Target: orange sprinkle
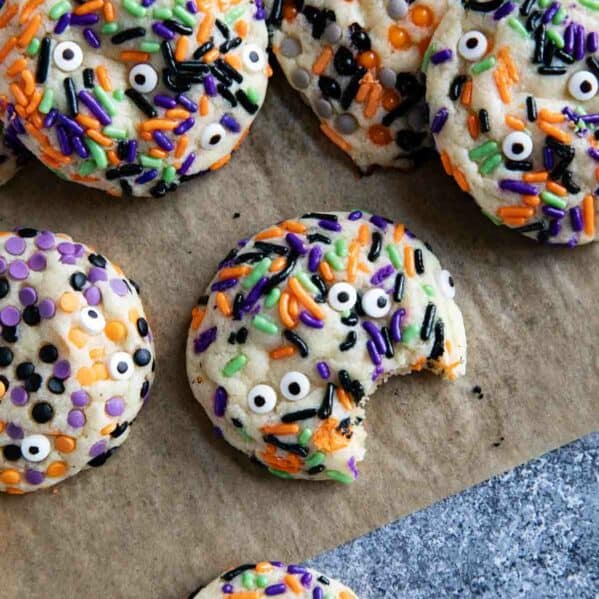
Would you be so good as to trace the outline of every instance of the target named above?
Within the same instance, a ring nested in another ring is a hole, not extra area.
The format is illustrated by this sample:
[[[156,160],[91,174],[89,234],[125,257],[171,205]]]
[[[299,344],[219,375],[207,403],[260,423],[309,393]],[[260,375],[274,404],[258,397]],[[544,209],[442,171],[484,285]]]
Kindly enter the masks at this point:
[[[112,139],[102,134],[97,130],[93,129],[86,130],[86,135],[93,140],[99,144],[104,147],[112,147],[113,143]]]
[[[322,261],[319,266],[319,271],[322,277],[326,282],[330,282],[334,280],[334,275],[330,266],[326,261]]]
[[[480,125],[479,120],[474,113],[470,113],[467,118],[467,125],[469,133],[472,139],[476,140],[478,138],[480,131]]]
[[[222,281],[222,280],[226,280],[243,277],[251,272],[251,267],[246,265],[239,265],[241,266],[227,267],[220,270],[218,274],[218,279]]]
[[[443,167],[446,173],[447,174],[451,176],[453,173],[453,168],[450,157],[449,156],[447,152],[448,151],[443,150],[440,156]]]
[[[321,75],[325,70],[330,63],[333,58],[333,50],[331,46],[327,44],[323,49],[312,65],[312,72],[317,75]]]
[[[207,312],[205,308],[194,307],[192,311],[192,317],[191,328],[194,330],[198,330],[200,327],[205,317]]]
[[[278,306],[279,308],[279,314],[284,325],[288,328],[292,328],[295,326],[295,322],[289,313],[289,301],[291,296],[288,291],[283,291],[279,300]]]
[[[20,483],[20,475],[18,471],[13,469],[7,469],[2,471],[0,475],[0,479],[3,483],[12,485]]]
[[[289,301],[289,313],[291,317],[295,320],[297,320],[300,311],[299,304],[295,296],[291,295]]]
[[[58,303],[60,308],[63,312],[70,313],[75,312],[79,308],[80,304],[79,298],[77,294],[73,292],[65,292],[60,298]]]
[[[0,28],[5,28],[18,12],[19,8],[18,9],[18,4],[12,4],[7,6],[4,13],[0,18]]]
[[[296,350],[295,346],[281,346],[274,349],[269,352],[270,358],[274,360],[284,359],[291,356],[295,354],[297,350]]]
[[[287,574],[284,578],[284,582],[290,590],[291,589],[295,594],[299,594],[302,592],[302,588],[297,578],[291,574]]]
[[[15,487],[7,487],[5,492],[9,495],[23,495],[26,493],[23,490]]]
[[[0,63],[3,63],[8,55],[14,48],[17,44],[17,37],[10,37],[5,43],[0,50]]]
[[[291,277],[289,280],[289,288],[296,298],[312,315],[320,320],[324,320],[326,315],[322,309],[306,291],[295,277]]]
[[[286,220],[281,225],[282,228],[286,230],[291,232],[300,234],[304,233],[307,229],[306,225],[302,223],[296,221]]]
[[[405,226],[399,223],[395,226],[393,238],[394,236],[394,241],[397,243],[401,241],[405,233]]]
[[[523,181],[528,182],[543,182],[547,181],[548,177],[548,173],[545,171],[539,171],[537,172],[532,172],[524,173],[522,177]]]
[[[380,124],[376,124],[369,127],[368,132],[368,136],[372,143],[376,145],[382,146],[387,145],[393,141],[393,138],[388,127]]]
[[[111,150],[107,151],[107,156],[110,163],[114,166],[118,166],[120,163],[120,161],[116,153],[112,148]]]
[[[32,17],[27,26],[18,39],[18,45],[22,48],[26,48],[37,32],[41,24],[41,15],[37,14]]]
[[[175,59],[180,62],[184,61],[186,59],[188,50],[188,38],[185,36],[180,36],[177,41],[175,49]]]
[[[20,57],[13,62],[8,68],[6,72],[9,77],[12,77],[22,72],[27,66],[27,61],[24,57]]]
[[[219,56],[219,50],[215,48],[205,53],[202,58],[203,62],[207,63],[211,63],[215,61]]]
[[[356,599],[354,594],[348,591],[344,590],[340,592],[339,599]]]
[[[456,168],[453,173],[454,178],[458,185],[462,191],[467,192],[470,190],[469,184],[464,174],[461,170]]]
[[[97,66],[96,72],[99,82],[104,91],[108,92],[112,92],[112,86],[111,81],[106,69],[103,65]]]
[[[215,18],[213,14],[207,13],[200,24],[197,34],[196,39],[199,44],[203,44],[209,40],[215,22]]]
[[[297,424],[290,424],[280,423],[282,424],[265,425],[260,428],[260,431],[265,434],[286,435],[297,435],[300,431],[300,426]]]
[[[501,99],[504,104],[509,104],[511,101],[511,96],[505,74],[502,68],[498,68],[494,71],[493,76],[494,80]]]
[[[416,25],[420,27],[429,27],[433,22],[434,16],[430,8],[426,6],[422,5],[416,5],[412,10],[410,15],[412,22]]]
[[[145,52],[130,50],[128,51],[122,51],[120,54],[120,60],[123,62],[147,63],[150,59],[150,54]]]
[[[554,124],[561,123],[566,120],[566,116],[562,113],[550,111],[550,110],[546,108],[542,108],[539,112],[539,118],[543,121]]]
[[[409,277],[414,277],[415,273],[414,251],[412,246],[406,245],[404,248],[404,266],[406,273]]]
[[[505,120],[507,126],[511,128],[518,131],[523,131],[526,126],[523,120],[516,117],[510,115],[506,115]]]
[[[321,131],[336,145],[342,150],[348,154],[352,149],[351,144],[345,140],[342,136],[333,130],[329,125],[324,122],[322,122],[320,126]]]
[[[359,252],[359,244],[354,241],[350,243],[350,247],[348,255],[347,268],[347,276],[348,282],[355,282],[357,275]]]
[[[378,67],[380,60],[378,54],[372,50],[368,50],[358,54],[357,59],[358,64],[368,69],[374,69]]]
[[[390,89],[384,89],[382,99],[382,104],[385,110],[389,112],[393,110],[398,106],[400,102],[400,98],[398,93],[394,90]]]
[[[370,239],[370,230],[368,226],[364,223],[360,225],[358,231],[357,240],[360,245],[364,246],[368,244]]]
[[[498,50],[498,55],[504,66],[506,74],[511,82],[516,83],[520,81],[519,73],[517,68],[511,56],[510,51],[508,47],[504,46]]]
[[[64,435],[60,435],[55,438],[54,446],[57,450],[62,453],[71,453],[76,447],[76,441],[71,437]]]
[[[22,71],[21,75],[23,82],[24,87],[23,90],[27,96],[31,96],[35,90],[35,80],[32,73],[27,69]]]
[[[106,22],[113,22],[115,19],[115,12],[113,4],[109,1],[105,1],[103,9],[104,15]]]
[[[116,428],[116,423],[110,423],[102,428],[100,431],[101,434],[105,436],[111,434]]]
[[[287,262],[286,258],[284,256],[280,256],[274,259],[269,269],[269,272],[276,273],[276,272],[280,272],[285,266]]]
[[[102,8],[103,8],[104,4],[104,0],[90,0],[83,4],[78,5],[73,11],[73,13],[79,15],[83,15],[91,13],[97,11]]]
[[[566,144],[570,144],[570,136],[564,131],[546,121],[539,120],[537,124],[540,129],[548,135]]]
[[[347,392],[341,387],[337,387],[336,393],[339,401],[346,411],[350,411],[353,408],[352,403]]]
[[[280,227],[275,226],[261,232],[257,235],[255,237],[256,240],[262,240],[283,237],[285,233]]]
[[[338,422],[335,418],[328,418],[327,420],[323,421],[313,435],[312,441],[317,449],[326,453],[334,452],[345,447],[349,444],[349,440],[337,430]]]
[[[124,323],[118,320],[114,320],[109,322],[106,326],[104,331],[107,338],[115,342],[119,342],[124,340],[127,336],[127,328]]]
[[[235,31],[236,31],[237,35],[243,39],[246,37],[249,30],[249,26],[246,20],[241,19],[236,22],[236,23],[234,27]]]
[[[221,168],[227,164],[230,160],[231,158],[231,154],[227,154],[219,160],[212,164],[210,168],[210,170],[215,171]]]
[[[404,49],[408,48],[411,44],[411,40],[408,32],[404,29],[395,24],[394,24],[389,27],[388,32],[388,39],[392,46],[397,49]]]
[[[178,125],[176,121],[164,119],[150,119],[141,123],[141,129],[147,132],[151,132],[155,130],[166,130],[171,131],[175,129]]]
[[[162,149],[158,147],[152,147],[148,152],[150,156],[155,157],[153,158],[165,159],[168,157],[169,153],[165,150]]]
[[[372,85],[370,91],[366,105],[364,109],[364,116],[367,118],[372,118],[378,109],[380,105],[383,92],[382,86],[377,83]]]
[[[503,206],[497,209],[497,215],[503,218],[530,218],[534,215],[534,211],[531,207],[516,206]]]
[[[586,234],[590,236],[594,236],[595,232],[595,218],[594,199],[592,195],[588,195],[583,198],[582,208],[584,224],[584,230]]]
[[[566,189],[566,188],[559,184],[554,181],[548,181],[546,184],[546,189],[561,197],[565,197],[568,193]]]
[[[58,477],[62,476],[66,473],[67,469],[67,464],[64,462],[57,461],[51,463],[46,470],[46,474],[50,477]]]
[[[232,54],[227,54],[224,59],[227,64],[239,71],[241,71],[243,67],[242,64],[241,59],[238,55]]]
[[[30,19],[32,12],[45,0],[28,0],[24,5],[22,9],[21,8],[21,13],[19,19],[19,24],[23,25]]]
[[[80,113],[76,118],[76,121],[81,125],[87,129],[101,129],[101,123],[96,119],[92,117]]]
[[[204,94],[200,99],[199,109],[200,113],[201,116],[205,116],[208,114],[209,110],[209,101],[208,96]]]
[[[181,158],[184,154],[189,144],[189,139],[187,135],[182,135],[178,140],[177,145],[175,151],[175,158]]]
[[[215,300],[217,306],[222,314],[227,317],[232,314],[232,310],[230,304],[226,295],[222,292],[217,292]]]
[[[534,208],[540,205],[540,200],[539,196],[535,195],[528,195],[526,196],[522,196],[522,201],[524,204],[533,208]]]
[[[472,80],[469,80],[463,85],[461,97],[461,101],[462,105],[469,107],[471,105],[472,97],[473,85]]]
[[[297,8],[291,3],[287,3],[287,1],[284,5],[283,10],[283,17],[286,21],[291,22],[296,18],[297,14]]]

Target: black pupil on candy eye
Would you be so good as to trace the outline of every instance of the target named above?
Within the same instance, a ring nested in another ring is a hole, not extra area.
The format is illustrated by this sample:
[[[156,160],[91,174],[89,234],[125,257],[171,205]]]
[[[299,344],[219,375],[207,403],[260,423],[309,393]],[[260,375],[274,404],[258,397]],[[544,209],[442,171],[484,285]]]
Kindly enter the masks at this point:
[[[69,61],[73,59],[74,57],[74,53],[72,49],[68,48],[64,50],[62,55],[65,60]]]
[[[522,144],[520,143],[514,143],[512,146],[512,150],[514,154],[519,154],[523,152],[524,148]]]
[[[117,368],[118,372],[122,374],[123,374],[128,371],[128,366],[126,362],[122,361],[118,363]]]
[[[215,135],[210,138],[210,143],[211,145],[215,145],[219,143],[221,139],[221,136],[219,135]]]
[[[349,299],[349,295],[347,292],[343,291],[338,294],[337,298],[339,302],[344,303],[348,301]]]
[[[253,51],[249,53],[249,60],[250,58],[251,62],[256,63],[259,61],[259,56],[257,52]]]
[[[293,395],[297,395],[299,394],[301,390],[300,385],[296,382],[292,382],[288,387],[288,389],[289,393]]]
[[[99,318],[97,312],[93,310],[89,310],[88,312],[88,316],[93,319]]]
[[[585,80],[581,82],[580,87],[581,92],[585,93],[589,93],[591,91],[592,87],[591,83],[587,80]]]
[[[135,82],[139,85],[141,86],[145,84],[146,82],[146,77],[142,74],[136,74],[135,77]]]
[[[37,455],[39,452],[39,448],[35,446],[33,446],[29,448],[29,453],[33,455]]]
[[[377,306],[380,308],[384,308],[387,304],[387,298],[382,296],[377,299]]]
[[[254,402],[256,407],[261,407],[265,405],[265,400],[263,396],[262,396],[259,395],[254,398]]]
[[[454,287],[454,281],[451,275],[450,277],[449,275],[448,282],[450,286],[450,287]]]
[[[467,40],[466,45],[469,49],[473,49],[477,47],[478,45],[478,39],[475,37],[471,37]]]

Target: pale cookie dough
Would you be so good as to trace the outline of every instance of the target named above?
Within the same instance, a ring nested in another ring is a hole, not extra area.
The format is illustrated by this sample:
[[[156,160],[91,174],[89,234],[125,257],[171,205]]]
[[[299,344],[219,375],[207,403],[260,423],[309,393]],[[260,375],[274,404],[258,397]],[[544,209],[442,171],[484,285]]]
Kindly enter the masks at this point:
[[[125,277],[122,271],[100,254],[66,236],[24,227],[13,233],[0,233],[0,491],[19,494],[51,486],[89,466],[101,466],[128,436],[129,427],[148,397],[154,370],[154,350],[152,337],[135,283]]]
[[[408,5],[405,0],[376,0],[348,2],[344,0],[316,0],[312,2],[271,0],[269,21],[273,26],[273,51],[291,85],[300,92],[320,120],[322,132],[350,156],[363,172],[374,166],[409,168],[429,155],[433,144],[428,131],[428,116],[424,100],[424,77],[420,70],[422,59],[433,32],[447,7],[447,0],[418,0]]]
[[[63,177],[121,196],[161,196],[192,177],[222,167],[243,140],[264,100],[270,71],[266,52],[268,36],[260,1],[244,0],[234,3],[200,0],[196,2],[120,0],[85,2],[47,0],[42,2],[2,2],[0,15],[0,91],[14,107],[22,142],[33,154]]]
[[[590,242],[596,238],[597,198],[599,168],[599,98],[597,94],[599,71],[599,13],[586,2],[563,3],[526,0],[519,4],[510,1],[492,0],[454,5],[440,24],[432,41],[427,77],[427,99],[430,105],[432,131],[446,171],[453,175],[462,189],[470,193],[490,219],[543,242],[573,246]]]
[[[356,595],[346,586],[312,569],[296,565],[288,565],[276,561],[270,562],[266,561],[255,564],[246,564],[225,573],[221,577],[202,589],[189,595],[189,599],[258,599],[275,596],[279,599],[358,599]]]
[[[224,439],[283,478],[331,479],[348,483],[357,478],[357,464],[365,454],[364,406],[368,398],[390,376],[425,369],[452,379],[465,372],[466,341],[461,312],[454,301],[455,287],[449,271],[443,270],[434,254],[402,225],[359,211],[348,213],[309,213],[296,220],[282,222],[242,242],[224,259],[206,295],[194,310],[187,345],[187,372],[193,392]]]

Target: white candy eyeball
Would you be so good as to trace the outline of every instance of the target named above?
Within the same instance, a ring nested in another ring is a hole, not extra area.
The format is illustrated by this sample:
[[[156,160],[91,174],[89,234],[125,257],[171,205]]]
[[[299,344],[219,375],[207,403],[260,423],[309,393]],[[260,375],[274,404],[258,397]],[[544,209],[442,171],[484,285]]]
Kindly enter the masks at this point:
[[[333,284],[328,293],[327,300],[331,308],[339,312],[344,312],[352,308],[355,304],[357,300],[357,293],[355,289],[351,284],[344,282]]]
[[[154,68],[147,64],[142,63],[134,66],[129,73],[129,82],[133,89],[141,93],[149,93],[156,89],[158,82],[158,75]]]
[[[383,317],[389,313],[391,306],[390,300],[387,294],[383,289],[378,288],[374,288],[367,291],[362,298],[362,308],[367,315],[374,318],[379,318]]]
[[[533,148],[533,143],[529,135],[521,131],[516,131],[509,134],[503,139],[502,146],[503,153],[508,159],[518,161],[524,160],[531,155]]]
[[[268,385],[260,384],[253,387],[250,391],[247,397],[248,406],[252,412],[259,414],[265,414],[271,412],[274,408],[277,402],[277,396],[275,390]]]
[[[92,335],[98,335],[104,330],[106,323],[104,317],[99,311],[92,307],[84,307],[80,313],[80,323],[85,332]]]
[[[465,59],[469,61],[476,61],[482,58],[486,52],[488,47],[488,42],[486,37],[481,31],[473,30],[462,35],[458,43],[458,53]]]
[[[127,380],[133,375],[134,365],[131,356],[125,352],[117,352],[111,356],[109,360],[108,367],[110,377],[114,380]]]
[[[266,65],[266,57],[264,51],[258,46],[254,44],[248,44],[243,48],[242,55],[242,60],[245,68],[249,71],[254,72],[258,72],[264,69]]]
[[[438,278],[438,282],[442,295],[447,298],[452,299],[456,296],[456,290],[454,281],[452,276],[450,272],[446,270],[442,270],[439,274]]]
[[[285,398],[291,401],[296,401],[305,398],[310,391],[310,381],[303,373],[296,371],[292,371],[285,374],[282,378],[280,384],[280,388],[281,392]]]
[[[200,141],[202,148],[209,150],[215,148],[221,143],[226,134],[224,127],[217,123],[213,123],[208,125],[207,125],[202,133]]]
[[[583,70],[575,73],[569,78],[568,85],[568,91],[576,100],[585,101],[592,99],[597,93],[599,85],[595,75],[589,71]]]
[[[48,456],[51,450],[51,446],[49,440],[44,435],[38,434],[34,434],[24,438],[21,443],[21,453],[24,459],[30,462],[41,462]]]
[[[70,72],[79,68],[83,61],[83,54],[81,48],[77,43],[70,41],[66,41],[58,44],[54,50],[53,57],[54,62],[59,69],[65,72]]]

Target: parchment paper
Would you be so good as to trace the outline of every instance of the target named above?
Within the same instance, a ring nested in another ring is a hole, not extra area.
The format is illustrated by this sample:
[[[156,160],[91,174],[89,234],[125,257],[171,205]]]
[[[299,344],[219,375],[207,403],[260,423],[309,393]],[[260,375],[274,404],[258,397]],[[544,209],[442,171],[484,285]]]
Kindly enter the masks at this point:
[[[106,253],[139,283],[156,334],[159,370],[152,399],[134,426],[129,440],[103,468],[78,475],[54,490],[23,497],[0,496],[0,564],[2,597],[178,598],[237,563],[267,558],[299,561],[329,548],[599,428],[598,388],[599,280],[599,245],[568,250],[541,247],[489,222],[434,162],[412,173],[381,172],[359,180],[350,162],[320,134],[314,118],[276,73],[267,102],[248,139],[228,167],[162,200],[114,200],[88,189],[60,181],[38,164],[0,192],[0,227],[22,224],[66,232]],[[369,445],[359,481],[350,487],[329,483],[287,482],[262,473],[239,453],[213,437],[209,421],[187,387],[184,360],[185,338],[192,306],[207,285],[219,261],[236,240],[278,220],[310,210],[363,207],[406,223],[430,244],[454,275],[469,337],[468,376],[452,385],[425,374],[393,380],[374,395],[369,407]],[[485,398],[471,393],[480,384]]]

